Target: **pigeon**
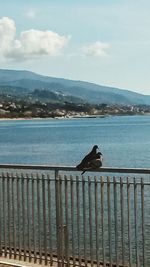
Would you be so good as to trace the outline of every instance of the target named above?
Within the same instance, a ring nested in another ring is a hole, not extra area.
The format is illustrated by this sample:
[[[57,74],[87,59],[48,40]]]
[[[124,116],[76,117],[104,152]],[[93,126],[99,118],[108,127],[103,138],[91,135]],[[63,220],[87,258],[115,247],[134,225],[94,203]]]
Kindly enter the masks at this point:
[[[90,153],[85,156],[80,163],[81,164],[79,164],[76,166],[77,170],[82,170],[87,167],[89,162],[93,159],[94,159],[97,153],[98,146],[96,145],[94,145]]]
[[[102,158],[102,153],[100,152],[98,152],[93,159],[89,162],[87,168],[86,166],[86,170],[82,170],[84,171],[80,174],[83,175],[87,170],[100,168],[102,166],[103,156]]]

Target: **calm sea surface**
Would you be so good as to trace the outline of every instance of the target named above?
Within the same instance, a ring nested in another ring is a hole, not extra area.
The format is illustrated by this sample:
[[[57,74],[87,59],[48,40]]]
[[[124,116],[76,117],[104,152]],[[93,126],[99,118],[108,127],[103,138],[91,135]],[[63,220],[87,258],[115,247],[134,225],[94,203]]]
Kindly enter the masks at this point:
[[[113,116],[115,117],[97,118],[65,119],[23,120],[14,120],[0,121],[0,163],[43,164],[68,165],[74,165],[78,164],[85,154],[89,152],[94,144],[98,144],[104,156],[104,161],[103,166],[122,167],[150,167],[150,116]]]

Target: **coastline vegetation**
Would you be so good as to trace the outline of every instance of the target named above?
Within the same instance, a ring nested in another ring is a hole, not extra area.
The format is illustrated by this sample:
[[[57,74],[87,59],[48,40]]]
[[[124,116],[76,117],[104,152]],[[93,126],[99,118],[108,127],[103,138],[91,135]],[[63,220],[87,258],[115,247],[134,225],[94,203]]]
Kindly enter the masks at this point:
[[[61,102],[56,102],[31,101],[24,99],[25,100],[15,99],[4,99],[0,98],[0,118],[11,118],[9,119],[18,118],[53,118],[86,117],[90,117],[97,116],[102,117],[112,115],[150,115],[150,106],[144,105],[119,105],[113,104],[115,105],[110,105],[105,103],[97,105],[93,105],[88,103],[78,103],[67,102],[59,103]]]

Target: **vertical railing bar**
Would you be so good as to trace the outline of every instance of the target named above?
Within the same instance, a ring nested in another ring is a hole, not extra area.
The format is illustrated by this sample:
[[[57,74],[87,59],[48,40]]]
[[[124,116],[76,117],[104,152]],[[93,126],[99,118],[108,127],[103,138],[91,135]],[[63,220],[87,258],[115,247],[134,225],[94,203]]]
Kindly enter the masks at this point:
[[[17,221],[18,225],[18,239],[19,255],[19,260],[21,260],[21,226],[20,217],[21,219],[20,213],[21,209],[20,208],[20,187],[19,189],[20,182],[20,178],[18,174],[16,174],[17,180],[17,219],[18,223]]]
[[[101,266],[100,265],[99,258],[99,230],[98,232],[99,227],[98,212],[98,184],[97,177],[94,177],[95,187],[95,221],[96,237],[96,257],[97,267]]]
[[[74,233],[74,222],[75,224],[74,219],[74,195],[73,180],[72,176],[70,176],[70,180],[71,196],[71,214],[72,230],[72,252],[73,262],[73,266],[75,266],[75,247],[74,242],[75,238]]]
[[[89,221],[90,237],[90,256],[91,266],[93,267],[94,262],[93,261],[93,231],[92,216],[92,203],[93,205],[92,201],[92,197],[91,186],[91,179],[88,175],[88,188],[89,204]]]
[[[33,174],[31,174],[32,180],[32,184],[31,188],[32,192],[32,219],[33,235],[33,240],[34,256],[34,263],[38,262],[37,261],[36,245],[36,231],[35,224],[36,220],[35,213],[35,192],[34,187],[35,189],[34,185],[35,186],[34,178]]]
[[[60,242],[59,229],[60,217],[59,219],[60,210],[59,203],[60,205],[59,196],[59,185],[58,172],[59,174],[58,170],[55,170],[55,197],[56,213],[56,228],[57,244],[57,255],[58,267],[61,267],[61,263],[60,260],[61,262],[60,247]]]
[[[131,217],[130,212],[130,186],[129,177],[127,177],[127,202],[128,218],[128,239],[129,255],[129,267],[133,266],[132,265],[132,258],[131,243],[131,228],[130,215]]]
[[[142,220],[142,240],[143,256],[143,267],[146,267],[146,263],[145,250],[145,214],[144,199],[144,181],[142,177],[141,180],[141,204]]]
[[[135,228],[135,245],[136,261],[136,266],[139,267],[138,256],[138,231],[137,222],[138,224],[137,217],[137,185],[135,177],[134,178],[134,212]]]
[[[16,206],[14,194],[16,195],[14,191],[15,183],[15,179],[13,175],[14,174],[11,174],[12,180],[12,213],[13,229],[13,240],[14,246],[13,244],[14,248],[14,259],[16,259],[17,248],[16,247],[16,221],[15,223],[16,219],[15,206]]]
[[[51,212],[52,214],[51,207],[51,184],[50,175],[47,175],[48,191],[48,216],[49,232],[49,241],[50,257],[50,265],[53,265],[53,260],[52,245],[52,219]]]
[[[124,235],[124,193],[123,189],[124,191],[123,184],[123,180],[121,176],[120,178],[120,195],[121,211],[121,233],[122,249],[122,262],[124,267],[125,263],[125,250]]]
[[[87,266],[87,251],[86,236],[86,231],[87,227],[86,220],[86,204],[85,189],[85,179],[83,175],[82,178],[82,186],[83,202],[83,232],[84,248],[84,258],[85,266]]]
[[[66,224],[65,233],[65,261],[68,263],[65,265],[70,266],[69,259],[69,240],[68,242],[69,236],[68,237],[69,232],[68,225],[69,227],[68,212],[68,182],[66,174],[64,178],[65,180],[65,226]]]
[[[2,174],[2,183],[3,199],[3,221],[4,237],[4,256],[7,257],[7,243],[6,228],[6,206],[5,208],[6,201],[6,197],[5,182],[5,178],[6,178],[3,172]]]
[[[0,256],[2,256],[2,205],[0,205]],[[0,178],[0,203],[2,203],[2,181]]]
[[[106,266],[105,261],[105,239],[104,234],[105,230],[104,223],[104,181],[102,176],[100,180],[101,190],[101,219],[102,235],[102,249],[103,261],[103,265],[104,267]]]
[[[43,222],[44,238],[44,247],[45,261],[45,265],[47,265],[47,261],[48,263],[47,258],[47,239],[46,224],[46,205],[45,190],[45,176],[46,175],[42,174],[42,196],[43,208],[42,206],[43,210]]]
[[[31,215],[30,208],[30,199],[29,186],[30,178],[29,180],[29,176],[28,174],[26,175],[27,179],[27,185],[26,183],[27,189],[27,218],[28,234],[28,249],[29,253],[28,251],[29,257],[29,262],[31,262],[31,240],[30,242],[31,238],[31,234],[30,219]]]
[[[10,176],[8,172],[7,175],[7,196],[8,212],[8,235],[9,251],[9,258],[13,257],[12,256],[11,241],[11,214],[10,199]]]
[[[107,198],[108,214],[108,233],[109,239],[108,237],[109,241],[109,259],[110,267],[112,267],[112,239],[111,224],[111,206],[110,191],[110,177],[107,177]]]
[[[64,238],[63,233],[64,235],[63,224],[63,205],[62,200],[63,202],[62,197],[62,178],[59,174],[59,226],[60,242],[60,253],[61,261],[61,265],[64,266],[64,254],[63,252],[64,246],[63,242],[64,244]]]
[[[26,234],[25,230],[26,232],[26,226],[24,225],[26,225],[25,221],[26,217],[25,212],[25,186],[24,181],[25,183],[25,178],[23,173],[21,173],[21,183],[22,199],[22,223],[23,233],[22,235],[23,239],[22,237],[23,251],[23,258],[25,262],[26,260]]]
[[[115,246],[116,262],[116,266],[118,267],[118,225],[117,210],[117,186],[116,177],[113,177],[114,189],[114,213],[115,229]]]
[[[41,238],[41,211],[40,213],[41,209],[40,204],[41,204],[40,189],[40,181],[38,173],[36,177],[37,177],[37,208],[38,224],[38,239],[39,255],[39,262],[41,265],[42,261],[42,253]]]
[[[76,189],[77,201],[76,206],[77,204],[77,228],[78,244],[78,253],[79,263],[79,267],[81,266],[81,248],[80,235],[81,231],[80,233],[80,223],[81,225],[80,218],[80,199],[79,184],[79,178],[77,175],[76,180]]]

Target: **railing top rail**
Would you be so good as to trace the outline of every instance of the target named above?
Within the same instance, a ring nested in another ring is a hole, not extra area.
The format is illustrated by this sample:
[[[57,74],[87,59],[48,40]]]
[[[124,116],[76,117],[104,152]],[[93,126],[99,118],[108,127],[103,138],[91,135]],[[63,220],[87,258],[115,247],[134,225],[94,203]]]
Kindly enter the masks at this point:
[[[62,171],[74,171],[82,173],[80,172],[82,171],[78,171],[75,166],[63,166],[41,165],[34,165],[16,164],[0,164],[0,169],[19,169],[36,170],[41,170]],[[145,174],[150,174],[150,168],[129,168],[111,167],[104,167],[94,170],[87,170],[91,172],[109,173],[128,173]]]

